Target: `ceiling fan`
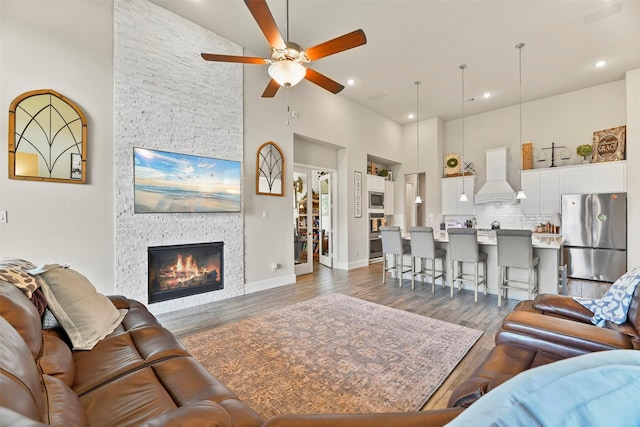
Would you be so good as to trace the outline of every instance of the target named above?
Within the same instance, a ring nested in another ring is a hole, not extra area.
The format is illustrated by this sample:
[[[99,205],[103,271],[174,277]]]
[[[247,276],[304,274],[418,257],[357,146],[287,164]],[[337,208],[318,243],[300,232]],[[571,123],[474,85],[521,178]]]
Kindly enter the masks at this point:
[[[243,0],[265,36],[271,48],[271,57],[267,58],[201,53],[202,58],[208,61],[229,62],[251,64],[263,64],[270,65],[268,72],[271,78],[261,97],[274,97],[280,86],[289,87],[293,86],[305,79],[335,94],[343,90],[344,86],[328,77],[306,66],[312,61],[366,44],[366,37],[364,32],[360,29],[306,49],[302,49],[298,44],[288,41],[288,0],[287,4],[287,41],[284,40],[271,13],[265,0]]]

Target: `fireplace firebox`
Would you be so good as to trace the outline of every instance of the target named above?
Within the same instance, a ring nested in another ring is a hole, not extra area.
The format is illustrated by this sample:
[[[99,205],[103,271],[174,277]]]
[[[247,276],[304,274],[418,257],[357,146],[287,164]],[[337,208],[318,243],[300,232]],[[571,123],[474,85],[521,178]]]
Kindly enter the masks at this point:
[[[223,289],[224,285],[223,262],[223,242],[204,243],[149,247],[148,252],[148,302],[153,303]]]

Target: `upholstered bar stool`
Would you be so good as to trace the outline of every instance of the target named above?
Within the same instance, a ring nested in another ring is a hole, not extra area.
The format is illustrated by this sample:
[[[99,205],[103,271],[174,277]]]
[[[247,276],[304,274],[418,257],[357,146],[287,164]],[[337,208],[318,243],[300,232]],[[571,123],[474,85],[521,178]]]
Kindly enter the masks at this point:
[[[533,299],[537,291],[537,266],[539,262],[539,257],[534,256],[531,236],[532,232],[529,230],[511,230],[501,229],[496,231],[499,274],[498,283],[498,306],[501,306],[502,298],[506,299],[507,295],[508,289],[519,289],[527,291],[529,300]],[[528,276],[526,281],[513,279],[508,278],[508,268],[527,269]]]
[[[443,288],[445,287],[446,251],[443,249],[435,247],[434,235],[432,227],[412,227],[409,229],[411,239],[410,243],[411,253],[412,289],[415,289],[415,277],[420,275],[424,286],[424,276],[430,276],[432,287],[432,293],[435,293],[435,279],[441,278]],[[441,270],[436,270],[436,259],[441,259]],[[419,265],[418,271],[415,267],[417,257]]]
[[[410,254],[410,248],[408,243],[404,242],[401,235],[401,231],[399,226],[379,226],[382,241],[383,261],[383,285],[385,282],[387,272],[396,272],[399,280],[399,286],[402,286],[402,278],[404,273],[411,271],[409,268],[405,269],[404,264],[403,255]],[[392,255],[393,263],[390,265],[388,261],[388,255]]]
[[[474,301],[477,302],[478,290],[479,286],[484,285],[484,293],[487,294],[487,254],[479,251],[479,246],[477,240],[477,230],[468,228],[448,228],[449,240],[449,253],[451,265],[451,297],[453,297],[453,290],[457,281],[459,291],[463,282],[473,283],[475,288]],[[470,263],[474,264],[474,274],[465,274],[463,271],[463,263]],[[483,263],[483,276],[479,275],[479,264]]]

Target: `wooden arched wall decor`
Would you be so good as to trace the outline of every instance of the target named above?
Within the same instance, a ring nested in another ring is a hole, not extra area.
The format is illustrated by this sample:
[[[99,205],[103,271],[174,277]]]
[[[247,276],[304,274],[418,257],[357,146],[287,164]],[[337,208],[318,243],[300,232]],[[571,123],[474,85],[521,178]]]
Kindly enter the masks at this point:
[[[271,141],[263,144],[257,149],[256,174],[256,194],[275,196],[284,196],[284,187],[283,183],[285,176],[285,161],[282,152],[276,143]]]
[[[84,113],[73,101],[50,89],[43,89],[23,93],[12,101],[9,112],[9,178],[14,179],[76,183],[86,183],[87,135],[87,123]]]

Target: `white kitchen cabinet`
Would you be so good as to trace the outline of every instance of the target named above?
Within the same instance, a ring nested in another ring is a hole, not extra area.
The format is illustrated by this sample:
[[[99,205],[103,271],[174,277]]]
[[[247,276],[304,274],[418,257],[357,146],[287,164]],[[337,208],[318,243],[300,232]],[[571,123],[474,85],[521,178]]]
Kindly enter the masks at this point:
[[[539,189],[540,211],[541,214],[551,214],[560,213],[561,197],[559,187],[559,172],[555,169],[552,170],[548,169],[540,171],[540,185]]]
[[[610,193],[627,191],[627,178],[626,161],[619,161],[615,162],[595,163],[581,165],[521,171],[521,185],[528,199],[521,200],[521,213],[526,214],[553,214],[560,211],[561,195],[567,194]]]
[[[523,170],[521,173],[521,188],[524,192],[527,198],[521,200],[521,212],[524,214],[528,214],[532,215],[540,213],[540,205],[539,190],[540,186],[539,177],[539,172],[534,170]]]
[[[560,212],[560,197],[559,174],[556,168],[551,169],[527,170],[521,172],[521,186],[527,198],[521,201],[521,212],[524,214],[538,215],[539,214],[552,214]]]
[[[589,185],[590,189],[589,193],[603,193],[626,192],[628,187],[626,186],[627,180],[626,161],[618,161],[616,162],[594,163],[588,165],[589,167]]]
[[[386,181],[384,177],[382,177],[374,175],[367,175],[367,187],[368,191],[372,191],[385,192],[385,183]]]
[[[384,211],[385,215],[395,215],[395,189],[393,181],[385,181],[385,206]]]
[[[475,184],[476,176],[467,176],[463,177],[458,177],[444,178],[441,180],[442,184],[442,215],[470,215],[475,214],[475,206],[473,201],[475,193]],[[458,201],[463,190],[463,181],[464,183],[464,191],[467,195],[469,201],[465,202]]]
[[[583,194],[591,192],[589,189],[589,168],[576,166],[578,167],[568,167],[559,169],[559,176],[560,194]]]

